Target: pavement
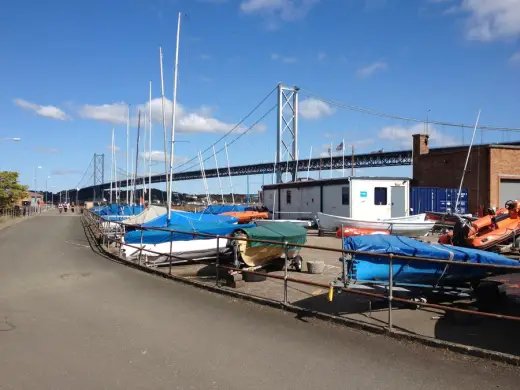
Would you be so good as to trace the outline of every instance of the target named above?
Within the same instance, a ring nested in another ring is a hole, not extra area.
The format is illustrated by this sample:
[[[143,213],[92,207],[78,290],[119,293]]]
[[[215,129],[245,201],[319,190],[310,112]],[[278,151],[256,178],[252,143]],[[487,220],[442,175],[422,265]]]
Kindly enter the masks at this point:
[[[520,378],[519,368],[473,358],[307,318],[297,318],[294,314],[216,294],[142,272],[113,261],[92,250],[78,216],[50,212],[0,231],[0,389],[315,389],[319,388],[378,389],[459,389],[464,386],[474,389],[517,389]]]

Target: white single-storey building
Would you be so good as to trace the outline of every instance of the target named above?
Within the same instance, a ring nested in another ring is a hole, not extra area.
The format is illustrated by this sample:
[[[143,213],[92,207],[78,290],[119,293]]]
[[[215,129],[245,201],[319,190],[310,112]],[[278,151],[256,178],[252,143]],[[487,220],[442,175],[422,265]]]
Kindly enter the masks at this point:
[[[392,177],[388,178],[380,177],[350,177],[347,178],[302,181],[268,185],[263,185],[262,198],[263,204],[270,210],[274,211],[277,219],[314,219],[318,212],[358,219],[374,220],[380,218],[388,218],[409,216],[409,178]]]

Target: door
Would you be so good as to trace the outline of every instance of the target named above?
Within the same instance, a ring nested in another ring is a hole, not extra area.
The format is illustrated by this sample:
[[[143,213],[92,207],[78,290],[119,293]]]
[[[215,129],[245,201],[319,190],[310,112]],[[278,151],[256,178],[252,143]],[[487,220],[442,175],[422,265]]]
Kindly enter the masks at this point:
[[[400,217],[406,216],[406,204],[405,200],[406,192],[406,186],[391,186],[391,218]]]
[[[516,179],[501,179],[500,182],[499,194],[500,198],[500,202],[498,208],[504,207],[506,200],[520,200],[520,180]]]

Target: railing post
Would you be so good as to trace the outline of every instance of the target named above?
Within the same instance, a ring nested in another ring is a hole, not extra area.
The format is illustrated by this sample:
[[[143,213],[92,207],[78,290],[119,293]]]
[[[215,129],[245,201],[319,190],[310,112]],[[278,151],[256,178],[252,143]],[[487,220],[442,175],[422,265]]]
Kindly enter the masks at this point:
[[[141,260],[143,249],[143,235],[144,231],[142,227],[141,229],[140,240],[140,248],[138,260],[138,264],[141,265]]]
[[[170,231],[170,243],[169,260],[169,275],[171,275],[172,271],[172,252],[173,240],[172,242],[173,237],[173,233],[174,232]]]
[[[218,234],[217,237],[217,244],[216,263],[216,286],[219,287],[219,276],[220,258],[220,238]]]
[[[288,285],[287,281],[288,273],[288,244],[286,241],[284,244],[284,260],[285,264],[284,271],[284,305],[287,305],[288,301],[288,293],[287,289]]]
[[[389,332],[392,332],[393,325],[392,316],[392,311],[393,289],[393,254],[389,254],[389,281],[388,300],[388,304],[389,308],[388,315],[388,328]]]
[[[346,253],[342,252],[342,275],[343,287],[347,286],[346,285],[346,261],[345,254]],[[343,251],[344,247],[344,226],[342,223],[341,228],[341,248]]]

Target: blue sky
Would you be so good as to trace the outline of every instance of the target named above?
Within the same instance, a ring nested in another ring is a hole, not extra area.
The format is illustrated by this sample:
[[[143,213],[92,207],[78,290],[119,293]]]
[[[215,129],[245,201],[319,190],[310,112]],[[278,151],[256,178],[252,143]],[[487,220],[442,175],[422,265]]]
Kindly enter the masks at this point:
[[[188,141],[176,144],[176,166],[197,155],[198,149],[205,149],[243,118],[279,83],[300,86],[300,156],[307,159],[312,145],[314,156],[325,153],[327,144],[354,143],[359,152],[408,148],[413,133],[424,129],[424,124],[364,114],[310,98],[309,91],[323,98],[404,117],[429,119],[459,123],[474,123],[478,109],[482,109],[481,124],[520,128],[518,109],[520,92],[520,0],[419,0],[413,1],[357,0],[146,0],[72,2],[64,0],[25,0],[4,4],[0,16],[0,36],[3,50],[0,59],[0,110],[4,119],[0,129],[0,138],[21,137],[21,142],[0,142],[0,169],[19,170],[23,182],[32,185],[35,169],[38,165],[38,187],[42,190],[49,175],[49,187],[58,190],[77,186],[94,153],[106,153],[106,179],[109,175],[111,130],[115,128],[118,166],[125,168],[126,106],[130,103],[132,117],[138,108],[148,112],[148,87],[152,80],[153,151],[163,151],[160,97],[159,46],[163,46],[167,108],[171,106],[177,12],[184,12],[181,35],[178,99],[177,141]],[[228,149],[232,166],[273,160],[276,143],[276,116],[273,111],[255,128]],[[471,131],[455,127],[431,126],[432,142],[439,146],[470,142]],[[518,132],[484,132],[476,141],[520,141]],[[277,103],[274,93],[244,124],[251,125]],[[410,167],[359,171],[359,174],[395,174],[410,176]],[[202,182],[176,182],[177,191],[203,192]],[[233,178],[234,187],[242,193],[246,188],[246,178]],[[252,192],[262,183],[262,177],[251,177],[250,182]],[[208,182],[211,192],[218,192],[217,180]],[[136,128],[132,118],[131,141],[135,146]],[[80,186],[91,183],[91,171],[82,179]],[[153,172],[159,172],[163,164],[157,160]],[[221,167],[226,163],[223,152],[218,157]],[[235,132],[225,139],[229,142],[239,134]],[[212,158],[205,166],[215,167]]]

